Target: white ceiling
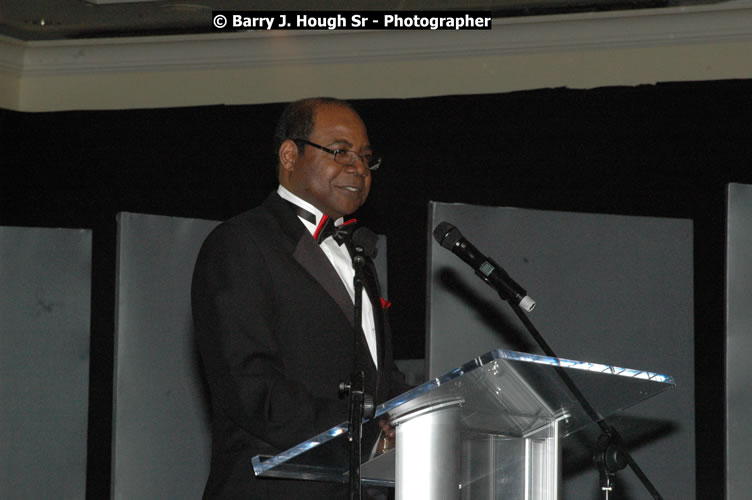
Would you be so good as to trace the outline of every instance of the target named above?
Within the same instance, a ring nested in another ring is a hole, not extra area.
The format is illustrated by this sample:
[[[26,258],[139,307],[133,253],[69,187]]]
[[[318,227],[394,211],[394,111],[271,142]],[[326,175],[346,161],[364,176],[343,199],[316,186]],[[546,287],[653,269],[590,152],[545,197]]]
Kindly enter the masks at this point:
[[[190,34],[211,32],[211,12],[216,10],[270,11],[311,11],[312,2],[305,0],[49,0],[0,0],[0,34],[23,41]],[[315,10],[348,11],[383,10],[388,11],[435,10],[439,4],[442,10],[480,10],[491,11],[495,17],[529,16],[581,12],[654,8],[660,7],[734,2],[734,0],[441,0],[320,0],[315,3]]]

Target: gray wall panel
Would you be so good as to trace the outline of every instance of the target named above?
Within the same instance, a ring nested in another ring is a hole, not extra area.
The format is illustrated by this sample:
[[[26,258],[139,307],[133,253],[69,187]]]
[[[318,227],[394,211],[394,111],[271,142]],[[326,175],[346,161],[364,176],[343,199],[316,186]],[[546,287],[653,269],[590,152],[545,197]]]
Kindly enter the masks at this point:
[[[752,353],[752,185],[730,184],[728,188],[727,279],[727,364],[726,369],[727,395],[727,499],[733,500],[749,498],[752,487],[752,460],[748,450],[752,444],[752,431],[749,426],[752,421],[752,393],[749,389],[752,376],[752,365],[749,360]]]
[[[210,443],[207,406],[200,377],[198,359],[193,339],[190,306],[190,285],[193,267],[201,242],[218,222],[128,213],[118,215],[118,263],[113,450],[112,498],[126,500],[200,498],[209,469]]]
[[[621,414],[618,426],[632,446],[633,455],[666,498],[695,498],[693,288],[692,222],[688,220],[573,213],[436,203],[429,210],[430,228],[444,220],[453,224],[481,251],[498,262],[539,303],[529,317],[559,356],[669,374],[676,378],[678,387]],[[427,366],[432,377],[495,347],[541,353],[512,311],[464,262],[429,238]],[[597,476],[589,461],[592,429],[568,438],[565,451],[565,499],[599,499]],[[619,499],[650,498],[630,470],[618,474]]]
[[[88,407],[92,236],[90,230],[1,227],[0,236],[0,497],[7,500],[81,499],[85,498]]]

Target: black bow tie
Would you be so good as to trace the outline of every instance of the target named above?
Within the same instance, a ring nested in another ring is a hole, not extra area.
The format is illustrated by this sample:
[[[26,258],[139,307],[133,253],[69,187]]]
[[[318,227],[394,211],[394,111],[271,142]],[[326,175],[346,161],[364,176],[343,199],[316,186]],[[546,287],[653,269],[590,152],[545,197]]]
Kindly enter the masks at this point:
[[[346,241],[350,239],[355,228],[355,219],[348,220],[339,226],[335,226],[334,220],[324,214],[319,224],[313,235],[315,240],[320,244],[331,235],[340,246]],[[316,216],[307,210],[285,199],[297,215],[312,224],[316,224]]]
[[[340,247],[345,242],[351,239],[353,230],[355,229],[355,218],[347,221],[339,226],[335,226],[333,219],[326,216],[323,216],[327,219],[321,221],[317,230],[314,234],[315,238],[320,245],[329,236],[333,237]]]

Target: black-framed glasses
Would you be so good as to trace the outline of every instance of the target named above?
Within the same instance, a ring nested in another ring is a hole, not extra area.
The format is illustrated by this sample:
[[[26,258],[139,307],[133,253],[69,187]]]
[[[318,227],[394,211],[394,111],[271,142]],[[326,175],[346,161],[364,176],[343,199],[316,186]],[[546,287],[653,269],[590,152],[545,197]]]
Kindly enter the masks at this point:
[[[351,166],[359,159],[363,160],[367,167],[371,171],[376,171],[381,165],[381,158],[373,156],[372,154],[360,154],[354,151],[341,149],[334,150],[307,140],[302,138],[295,138],[294,140],[311,146],[333,155],[336,162],[344,166]]]

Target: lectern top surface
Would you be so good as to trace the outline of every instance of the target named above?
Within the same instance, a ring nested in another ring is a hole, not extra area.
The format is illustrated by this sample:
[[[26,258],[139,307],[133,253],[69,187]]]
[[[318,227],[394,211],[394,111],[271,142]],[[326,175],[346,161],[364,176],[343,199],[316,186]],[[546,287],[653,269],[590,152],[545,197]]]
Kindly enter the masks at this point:
[[[430,380],[397,397],[378,406],[373,420],[364,424],[363,454],[367,456],[378,435],[375,421],[386,413],[397,425],[414,417],[449,406],[460,407],[460,426],[464,431],[516,438],[528,435],[554,421],[562,422],[562,436],[566,436],[594,422],[560,377],[565,371],[601,419],[675,386],[672,376],[596,363],[571,360],[504,350],[494,350],[473,359],[439,377]],[[256,475],[346,481],[348,464],[347,441],[348,422],[344,422],[302,443],[273,457],[253,457],[253,467]]]

